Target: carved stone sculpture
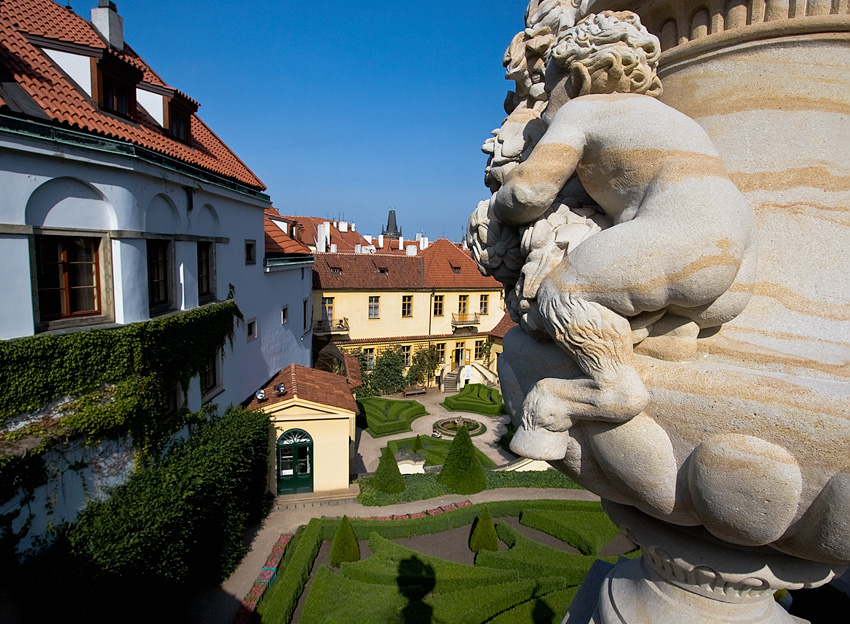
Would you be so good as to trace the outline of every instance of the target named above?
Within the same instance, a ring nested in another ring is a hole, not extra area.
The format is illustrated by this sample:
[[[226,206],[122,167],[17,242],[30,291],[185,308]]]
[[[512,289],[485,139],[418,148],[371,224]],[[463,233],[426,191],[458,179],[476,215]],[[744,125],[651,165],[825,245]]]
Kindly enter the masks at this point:
[[[471,216],[467,239],[482,271],[505,283],[508,309],[520,326],[507,334],[499,366],[503,395],[518,429],[511,447],[522,455],[547,460],[602,497],[611,517],[645,549],[642,561],[609,576],[594,621],[790,622],[769,597],[773,590],[821,585],[850,562],[850,395],[846,381],[850,336],[847,310],[799,331],[801,337],[838,329],[833,342],[818,336],[791,343],[788,331],[775,331],[784,313],[762,303],[766,287],[781,293],[790,271],[776,272],[778,230],[769,228],[768,247],[760,253],[757,230],[765,228],[738,187],[741,163],[767,161],[766,155],[741,156],[733,178],[704,127],[714,128],[712,136],[727,137],[715,117],[699,123],[656,99],[663,93],[657,73],[661,45],[634,13],[602,11],[590,16],[573,6],[571,23],[540,31],[529,21],[546,3],[532,3],[526,14],[526,30],[517,36],[506,54],[508,77],[517,81],[516,94],[509,94],[506,121],[484,148],[491,156],[484,180],[493,194]],[[652,616],[646,621],[627,608],[627,601],[644,601]],[[811,351],[826,348],[836,365],[820,361]],[[693,90],[703,76],[687,65]],[[748,305],[755,292],[760,297],[752,313]],[[786,310],[804,309],[803,303],[786,303]],[[690,102],[681,90],[670,99]],[[715,47],[730,39],[721,32]],[[732,73],[708,75],[729,80]],[[749,338],[762,327],[763,338]]]

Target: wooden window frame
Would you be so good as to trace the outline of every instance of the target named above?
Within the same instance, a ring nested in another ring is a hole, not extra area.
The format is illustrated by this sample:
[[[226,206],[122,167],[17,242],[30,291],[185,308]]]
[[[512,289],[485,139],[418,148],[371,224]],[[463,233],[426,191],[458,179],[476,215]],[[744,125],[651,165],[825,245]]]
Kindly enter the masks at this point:
[[[215,300],[216,296],[215,279],[215,250],[214,243],[207,241],[201,241],[197,243],[197,255],[198,273],[197,277],[199,302],[204,303]]]
[[[402,295],[402,301],[401,316],[404,318],[410,318],[413,316],[412,311],[412,307],[413,295]]]
[[[482,315],[489,315],[489,294],[481,294],[479,300],[479,313]]]
[[[157,315],[172,309],[174,302],[173,289],[174,281],[173,276],[172,241],[167,239],[147,239],[147,278],[150,315]],[[157,273],[161,267],[162,275]]]
[[[102,315],[101,259],[100,252],[102,238],[89,236],[35,235],[36,283],[38,302],[39,320],[45,322],[98,316]],[[81,288],[93,290],[94,310],[73,310],[72,291]],[[83,262],[69,259],[72,241],[86,240],[91,246],[92,260]],[[81,264],[91,265],[93,269],[93,285],[75,286],[72,271],[72,267]],[[44,299],[42,293],[58,289],[60,298],[60,309],[58,313],[45,313]],[[46,264],[55,264],[60,276],[58,287],[47,287],[42,276],[46,271]],[[48,262],[43,259],[44,250],[43,245],[51,245],[55,243],[58,247],[57,262]]]
[[[469,295],[459,295],[458,302],[458,314],[468,314],[468,309]]]

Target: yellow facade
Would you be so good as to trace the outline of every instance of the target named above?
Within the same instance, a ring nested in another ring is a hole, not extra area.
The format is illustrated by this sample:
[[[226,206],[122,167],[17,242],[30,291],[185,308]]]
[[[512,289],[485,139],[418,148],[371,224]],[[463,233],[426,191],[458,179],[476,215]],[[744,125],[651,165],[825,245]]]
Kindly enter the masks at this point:
[[[487,333],[501,320],[504,309],[501,289],[456,291],[404,290],[393,291],[339,290],[313,291],[314,327],[321,328],[324,321],[332,328],[341,321],[347,321],[347,340],[380,339],[409,336],[447,335],[474,328],[476,332]],[[442,300],[442,314],[434,314],[434,306]],[[370,298],[377,298],[377,311],[373,300],[370,307]],[[405,297],[410,297],[409,309],[406,304]],[[482,304],[486,311],[482,313]]]
[[[363,351],[368,356],[375,357],[386,348],[400,347],[411,354],[430,345],[436,346],[443,354],[445,364],[452,370],[462,365],[474,362],[492,366],[492,356],[487,356],[488,332],[496,326],[503,316],[504,306],[501,289],[484,290],[400,290],[396,291],[336,290],[313,291],[314,327],[334,327],[334,332],[328,337],[346,352]]]
[[[272,456],[270,463],[269,488],[271,492],[277,492],[276,455],[276,442],[281,435],[293,429],[302,429],[312,438],[312,462],[313,492],[343,490],[349,487],[350,462],[355,434],[355,413],[344,409],[308,401],[296,397],[289,400],[276,403],[262,409],[270,416],[274,429],[273,438],[271,442]]]

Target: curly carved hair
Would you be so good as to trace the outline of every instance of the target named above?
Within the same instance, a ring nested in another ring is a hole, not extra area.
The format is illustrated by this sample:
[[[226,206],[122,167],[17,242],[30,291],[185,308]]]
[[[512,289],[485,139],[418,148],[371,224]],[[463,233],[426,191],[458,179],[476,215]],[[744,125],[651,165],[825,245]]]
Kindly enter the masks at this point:
[[[657,97],[661,95],[662,87],[656,71],[661,50],[658,38],[648,32],[636,14],[627,11],[623,12],[605,11],[599,14],[588,15],[573,27],[565,31],[551,51],[551,58],[562,68],[571,72],[573,98],[588,94],[601,93],[635,93]]]

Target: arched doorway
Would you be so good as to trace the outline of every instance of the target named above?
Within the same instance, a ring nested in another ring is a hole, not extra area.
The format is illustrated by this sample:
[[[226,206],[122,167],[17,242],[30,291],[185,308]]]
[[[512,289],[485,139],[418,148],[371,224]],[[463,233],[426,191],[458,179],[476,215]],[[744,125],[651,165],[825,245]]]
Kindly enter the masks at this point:
[[[277,486],[278,494],[308,493],[313,491],[313,441],[308,433],[300,429],[292,429],[285,432],[277,439]]]

